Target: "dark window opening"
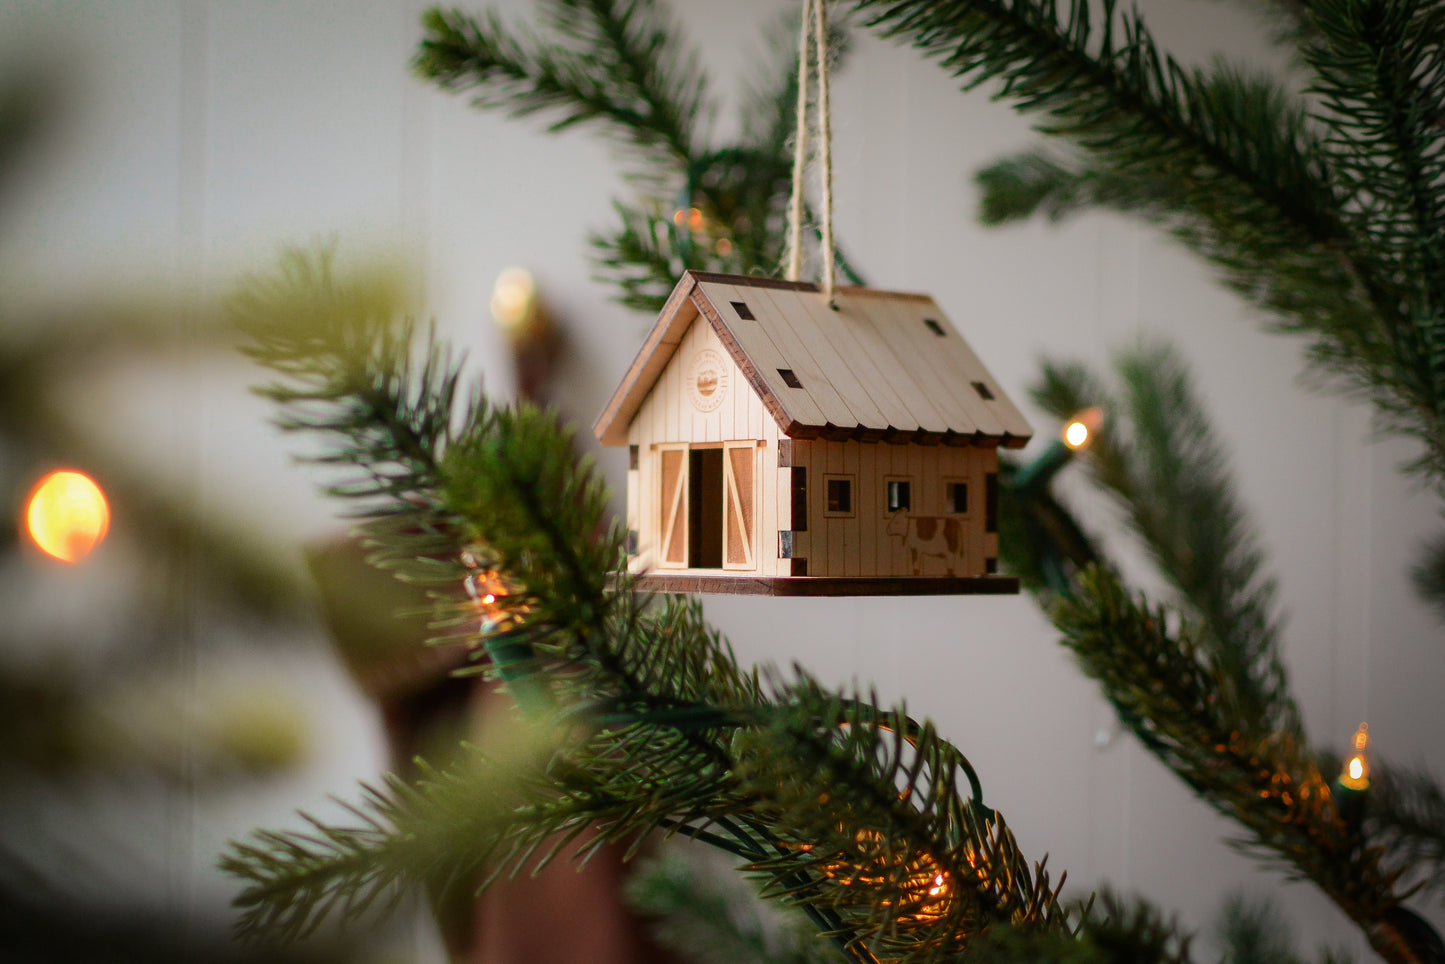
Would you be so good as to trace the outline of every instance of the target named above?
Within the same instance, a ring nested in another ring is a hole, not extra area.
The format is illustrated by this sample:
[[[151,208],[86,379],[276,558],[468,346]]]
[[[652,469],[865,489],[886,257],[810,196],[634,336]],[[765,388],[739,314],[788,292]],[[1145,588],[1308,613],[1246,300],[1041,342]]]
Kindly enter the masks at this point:
[[[695,449],[689,452],[689,568],[723,568],[723,449]]]
[[[781,559],[789,559],[793,558],[794,546],[794,534],[792,530],[779,530],[779,542],[778,557]]]
[[[842,478],[832,478],[827,480],[827,512],[848,513],[852,511],[851,502],[851,480]]]
[[[922,322],[937,336],[942,337],[947,334],[941,325],[936,319],[926,318]]]
[[[951,513],[962,514],[968,512],[968,488],[966,483],[948,483],[946,487],[947,504]]]
[[[987,400],[994,400],[995,396],[986,384],[980,381],[975,381],[971,384],[982,399]]]
[[[629,529],[627,533],[626,548],[627,555],[635,555],[638,553],[639,543],[639,535],[637,530],[633,529]]]
[[[795,388],[802,388],[801,382],[791,369],[777,369],[778,373],[788,387]]]
[[[999,490],[997,473],[987,473],[985,477],[985,530],[988,534],[997,532],[998,518],[998,504]]]
[[[636,470],[639,468],[640,454],[638,445],[629,445],[629,470]]]
[[[739,317],[746,320],[756,320],[749,307],[743,302],[731,302],[731,305]]]
[[[793,576],[808,576],[807,558],[793,558],[791,561],[791,569],[790,574]]]
[[[791,467],[793,460],[793,443],[791,439],[783,439],[778,444],[778,467]]]
[[[806,467],[792,467],[791,501],[792,530],[799,532],[808,530]]]
[[[887,481],[887,512],[893,512],[911,509],[911,483],[907,481]]]
[[[998,570],[998,562],[996,557],[989,557],[985,559],[985,574],[996,574]]]

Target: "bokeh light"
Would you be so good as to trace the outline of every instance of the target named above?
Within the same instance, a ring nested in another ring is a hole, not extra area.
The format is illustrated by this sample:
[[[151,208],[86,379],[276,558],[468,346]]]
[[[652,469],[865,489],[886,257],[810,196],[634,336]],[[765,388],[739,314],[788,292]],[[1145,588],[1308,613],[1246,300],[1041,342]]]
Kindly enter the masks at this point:
[[[110,515],[107,501],[99,486],[88,475],[72,470],[56,470],[46,475],[33,489],[27,503],[25,513],[25,529],[35,545],[48,555],[68,563],[75,563],[85,558],[103,539],[108,531]]]

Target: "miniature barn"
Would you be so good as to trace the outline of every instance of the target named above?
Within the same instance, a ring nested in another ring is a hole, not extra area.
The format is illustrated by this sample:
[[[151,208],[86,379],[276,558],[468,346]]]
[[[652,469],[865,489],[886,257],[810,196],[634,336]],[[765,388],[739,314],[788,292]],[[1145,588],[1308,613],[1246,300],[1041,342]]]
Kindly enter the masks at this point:
[[[827,595],[1017,592],[1017,580],[996,575],[997,448],[1023,446],[1032,434],[1028,424],[930,296],[840,287],[832,308],[814,284],[688,271],[678,283],[634,362],[593,428],[603,444],[630,447],[627,495],[630,566],[655,591]]]

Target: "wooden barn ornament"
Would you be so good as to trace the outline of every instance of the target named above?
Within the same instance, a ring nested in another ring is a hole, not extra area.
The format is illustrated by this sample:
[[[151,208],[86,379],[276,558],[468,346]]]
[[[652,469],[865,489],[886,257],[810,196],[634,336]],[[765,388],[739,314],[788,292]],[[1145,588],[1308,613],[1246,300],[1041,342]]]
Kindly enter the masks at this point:
[[[641,588],[664,592],[823,595],[1015,593],[1018,580],[997,575],[997,449],[1025,446],[1032,429],[930,296],[845,287],[834,289],[832,305],[815,284],[687,271],[674,290],[636,358],[593,428],[602,444],[630,447],[627,495],[630,569],[642,574]]]

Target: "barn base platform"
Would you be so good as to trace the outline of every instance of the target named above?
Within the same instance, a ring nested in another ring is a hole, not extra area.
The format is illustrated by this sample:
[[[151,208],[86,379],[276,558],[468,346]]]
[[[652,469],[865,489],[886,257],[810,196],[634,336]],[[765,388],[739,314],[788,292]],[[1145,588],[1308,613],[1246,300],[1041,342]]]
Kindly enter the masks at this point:
[[[638,578],[636,586],[639,591],[678,594],[728,594],[786,596],[908,596],[931,595],[1002,595],[1019,594],[1019,579],[1011,576],[951,577],[827,577],[821,576],[769,577],[737,576],[689,573],[661,574],[652,572]]]

